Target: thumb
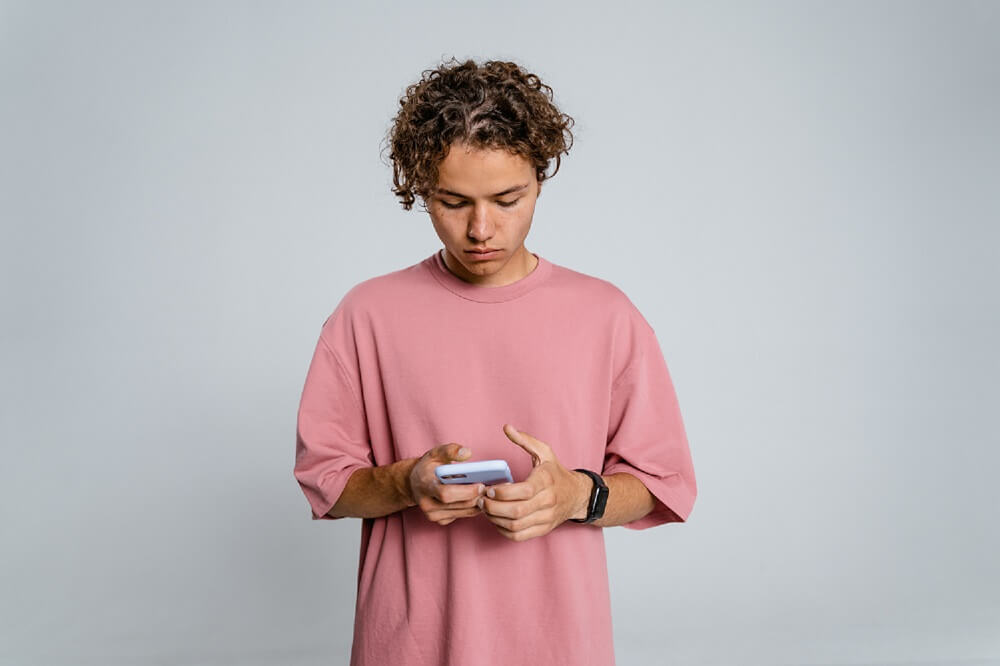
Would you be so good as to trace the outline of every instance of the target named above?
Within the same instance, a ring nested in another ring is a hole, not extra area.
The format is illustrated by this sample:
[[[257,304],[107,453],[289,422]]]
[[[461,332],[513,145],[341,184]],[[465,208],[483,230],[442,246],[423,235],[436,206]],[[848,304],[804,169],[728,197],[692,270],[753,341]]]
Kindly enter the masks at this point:
[[[471,451],[467,448],[457,443],[452,442],[435,448],[432,454],[434,458],[445,462],[454,461],[460,461],[466,459],[471,455]]]
[[[509,439],[530,454],[532,458],[532,466],[537,466],[543,462],[553,459],[551,448],[547,444],[524,432],[519,431],[510,424],[504,424],[504,432]]]

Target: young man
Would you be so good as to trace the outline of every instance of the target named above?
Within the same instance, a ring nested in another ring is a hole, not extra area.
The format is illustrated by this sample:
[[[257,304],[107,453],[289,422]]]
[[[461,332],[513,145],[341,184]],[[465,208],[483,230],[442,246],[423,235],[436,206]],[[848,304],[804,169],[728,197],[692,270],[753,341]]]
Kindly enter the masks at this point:
[[[554,264],[524,247],[549,160],[568,150],[571,120],[551,104],[551,89],[513,63],[471,61],[439,67],[407,90],[391,132],[396,190],[407,210],[419,194],[444,247],[415,265],[356,284],[323,325],[299,404],[295,475],[317,519],[363,518],[352,665],[614,664],[614,657],[603,527],[622,525],[636,530],[687,519],[697,495],[693,467],[675,392],[654,331],[624,293],[609,282]],[[507,459],[515,482],[492,485],[442,485],[433,470],[445,462]]]

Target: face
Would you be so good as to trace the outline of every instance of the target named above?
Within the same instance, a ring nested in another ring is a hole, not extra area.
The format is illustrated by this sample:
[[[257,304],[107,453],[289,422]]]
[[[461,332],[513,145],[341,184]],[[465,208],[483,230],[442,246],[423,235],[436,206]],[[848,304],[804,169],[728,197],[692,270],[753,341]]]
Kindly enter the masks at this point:
[[[531,225],[535,205],[540,189],[532,164],[525,158],[500,150],[471,148],[457,141],[440,164],[437,188],[426,203],[435,231],[445,247],[445,263],[452,272],[465,281],[486,286],[501,286],[517,281],[531,272],[538,262],[523,245]],[[472,249],[488,249],[497,251],[483,257],[473,253]]]

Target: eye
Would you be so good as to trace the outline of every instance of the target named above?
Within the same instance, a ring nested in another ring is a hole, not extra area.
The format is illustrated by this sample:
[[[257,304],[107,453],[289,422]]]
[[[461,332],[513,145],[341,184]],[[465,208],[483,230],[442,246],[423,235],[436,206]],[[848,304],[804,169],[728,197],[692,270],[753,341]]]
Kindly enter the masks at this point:
[[[442,205],[447,208],[452,209],[456,209],[464,206],[469,202],[460,202],[454,204],[439,200]],[[521,200],[519,198],[509,202],[496,202],[502,207],[508,208],[514,206]]]

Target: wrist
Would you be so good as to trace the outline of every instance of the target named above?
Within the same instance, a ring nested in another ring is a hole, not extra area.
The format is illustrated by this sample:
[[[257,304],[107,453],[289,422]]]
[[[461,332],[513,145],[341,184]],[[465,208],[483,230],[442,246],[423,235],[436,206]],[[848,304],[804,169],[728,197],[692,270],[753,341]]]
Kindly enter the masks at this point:
[[[586,518],[588,514],[593,485],[593,480],[587,475],[581,472],[573,471],[572,473],[576,483],[576,488],[575,499],[572,512],[569,518],[573,519],[582,520]]]
[[[417,504],[413,494],[412,481],[412,472],[419,458],[410,458],[395,462],[392,466],[393,472],[393,483],[401,502],[403,502],[407,508]]]

